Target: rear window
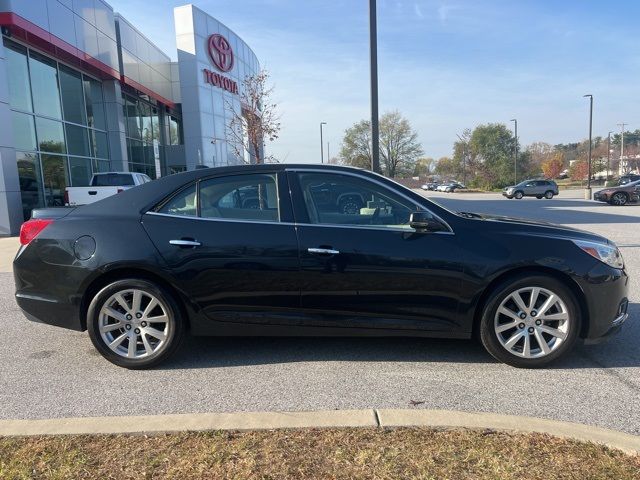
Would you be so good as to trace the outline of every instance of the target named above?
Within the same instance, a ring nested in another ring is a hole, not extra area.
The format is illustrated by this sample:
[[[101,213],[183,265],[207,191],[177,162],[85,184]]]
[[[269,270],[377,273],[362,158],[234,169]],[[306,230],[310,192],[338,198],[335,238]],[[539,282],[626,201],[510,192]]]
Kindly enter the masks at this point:
[[[134,185],[133,176],[129,174],[110,173],[108,174],[98,174],[94,176],[92,182],[92,186],[129,186]]]

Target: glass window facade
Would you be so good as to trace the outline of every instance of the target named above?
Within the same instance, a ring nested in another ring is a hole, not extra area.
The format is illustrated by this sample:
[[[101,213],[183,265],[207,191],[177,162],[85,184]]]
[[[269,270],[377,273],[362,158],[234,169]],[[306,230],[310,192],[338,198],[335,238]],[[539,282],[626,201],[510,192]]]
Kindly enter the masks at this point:
[[[164,166],[165,146],[182,144],[181,119],[175,114],[163,113],[158,106],[124,93],[123,98],[123,111],[126,128],[126,138],[130,171],[144,173],[152,178],[156,178],[162,174],[168,174],[175,173],[174,168],[168,169]],[[164,171],[156,172],[156,155],[158,155],[158,161]]]
[[[10,102],[24,217],[28,219],[33,208],[64,205],[64,193],[67,186],[87,186],[93,172],[109,171],[110,167],[106,127],[105,109],[101,82],[11,40],[3,38],[8,64],[8,77]]]

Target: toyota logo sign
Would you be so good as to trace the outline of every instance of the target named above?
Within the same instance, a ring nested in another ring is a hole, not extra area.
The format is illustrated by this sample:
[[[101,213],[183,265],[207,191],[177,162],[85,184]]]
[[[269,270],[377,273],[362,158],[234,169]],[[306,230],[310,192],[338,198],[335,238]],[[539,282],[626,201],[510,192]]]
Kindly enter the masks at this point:
[[[229,42],[225,37],[219,34],[212,34],[208,40],[208,49],[209,55],[214,65],[222,72],[228,72],[233,68],[234,62],[234,56],[233,51]]]

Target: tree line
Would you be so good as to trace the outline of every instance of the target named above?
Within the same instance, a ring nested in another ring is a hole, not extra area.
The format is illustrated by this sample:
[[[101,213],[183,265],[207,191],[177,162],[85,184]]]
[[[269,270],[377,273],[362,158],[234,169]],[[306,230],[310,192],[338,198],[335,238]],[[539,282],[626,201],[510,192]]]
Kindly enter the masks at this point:
[[[404,177],[438,175],[447,179],[466,181],[469,186],[484,189],[500,188],[528,178],[557,178],[564,173],[573,180],[587,180],[589,140],[572,143],[552,145],[544,142],[535,142],[524,147],[518,144],[511,130],[506,125],[499,123],[486,123],[465,131],[453,145],[452,155],[438,159],[424,156],[424,150],[411,123],[396,110],[380,116],[380,158],[383,174],[389,177]],[[369,120],[361,120],[346,130],[338,158],[333,160],[339,163],[364,168],[371,168],[371,130]],[[592,175],[606,170],[609,162],[609,172],[618,171],[622,137],[621,133],[611,134],[610,144],[607,137],[595,136],[592,145]],[[632,157],[640,154],[640,130],[624,133],[624,156],[632,158],[623,165],[630,171],[640,167],[640,161]],[[514,162],[516,148],[518,153],[516,166]]]

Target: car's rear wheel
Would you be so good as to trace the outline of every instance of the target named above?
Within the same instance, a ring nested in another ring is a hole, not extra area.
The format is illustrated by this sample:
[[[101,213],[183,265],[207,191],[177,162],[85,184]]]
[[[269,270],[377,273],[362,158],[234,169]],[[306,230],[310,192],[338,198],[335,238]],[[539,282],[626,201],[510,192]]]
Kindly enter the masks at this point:
[[[524,197],[524,193],[522,191],[518,191],[513,194],[514,198],[518,199],[522,199]]]
[[[545,198],[548,199],[553,199],[554,195],[553,191],[546,191],[544,195]]]
[[[626,193],[624,192],[618,192],[611,196],[610,202],[612,205],[619,206],[625,206],[628,201],[628,197]]]
[[[541,199],[544,197],[541,195],[537,195],[536,197],[537,199]]]
[[[486,303],[480,323],[480,338],[487,351],[498,360],[516,367],[527,368],[543,367],[556,360],[572,348],[577,338],[580,327],[580,315],[576,300],[571,291],[560,282],[551,277],[534,275],[514,278],[497,287]]]
[[[111,362],[119,366],[131,369],[140,369],[149,368],[164,361],[177,350],[184,336],[184,323],[177,305],[172,296],[158,285],[147,280],[135,279],[122,279],[114,282],[101,289],[92,300],[87,313],[87,329],[92,342],[101,355]]]

